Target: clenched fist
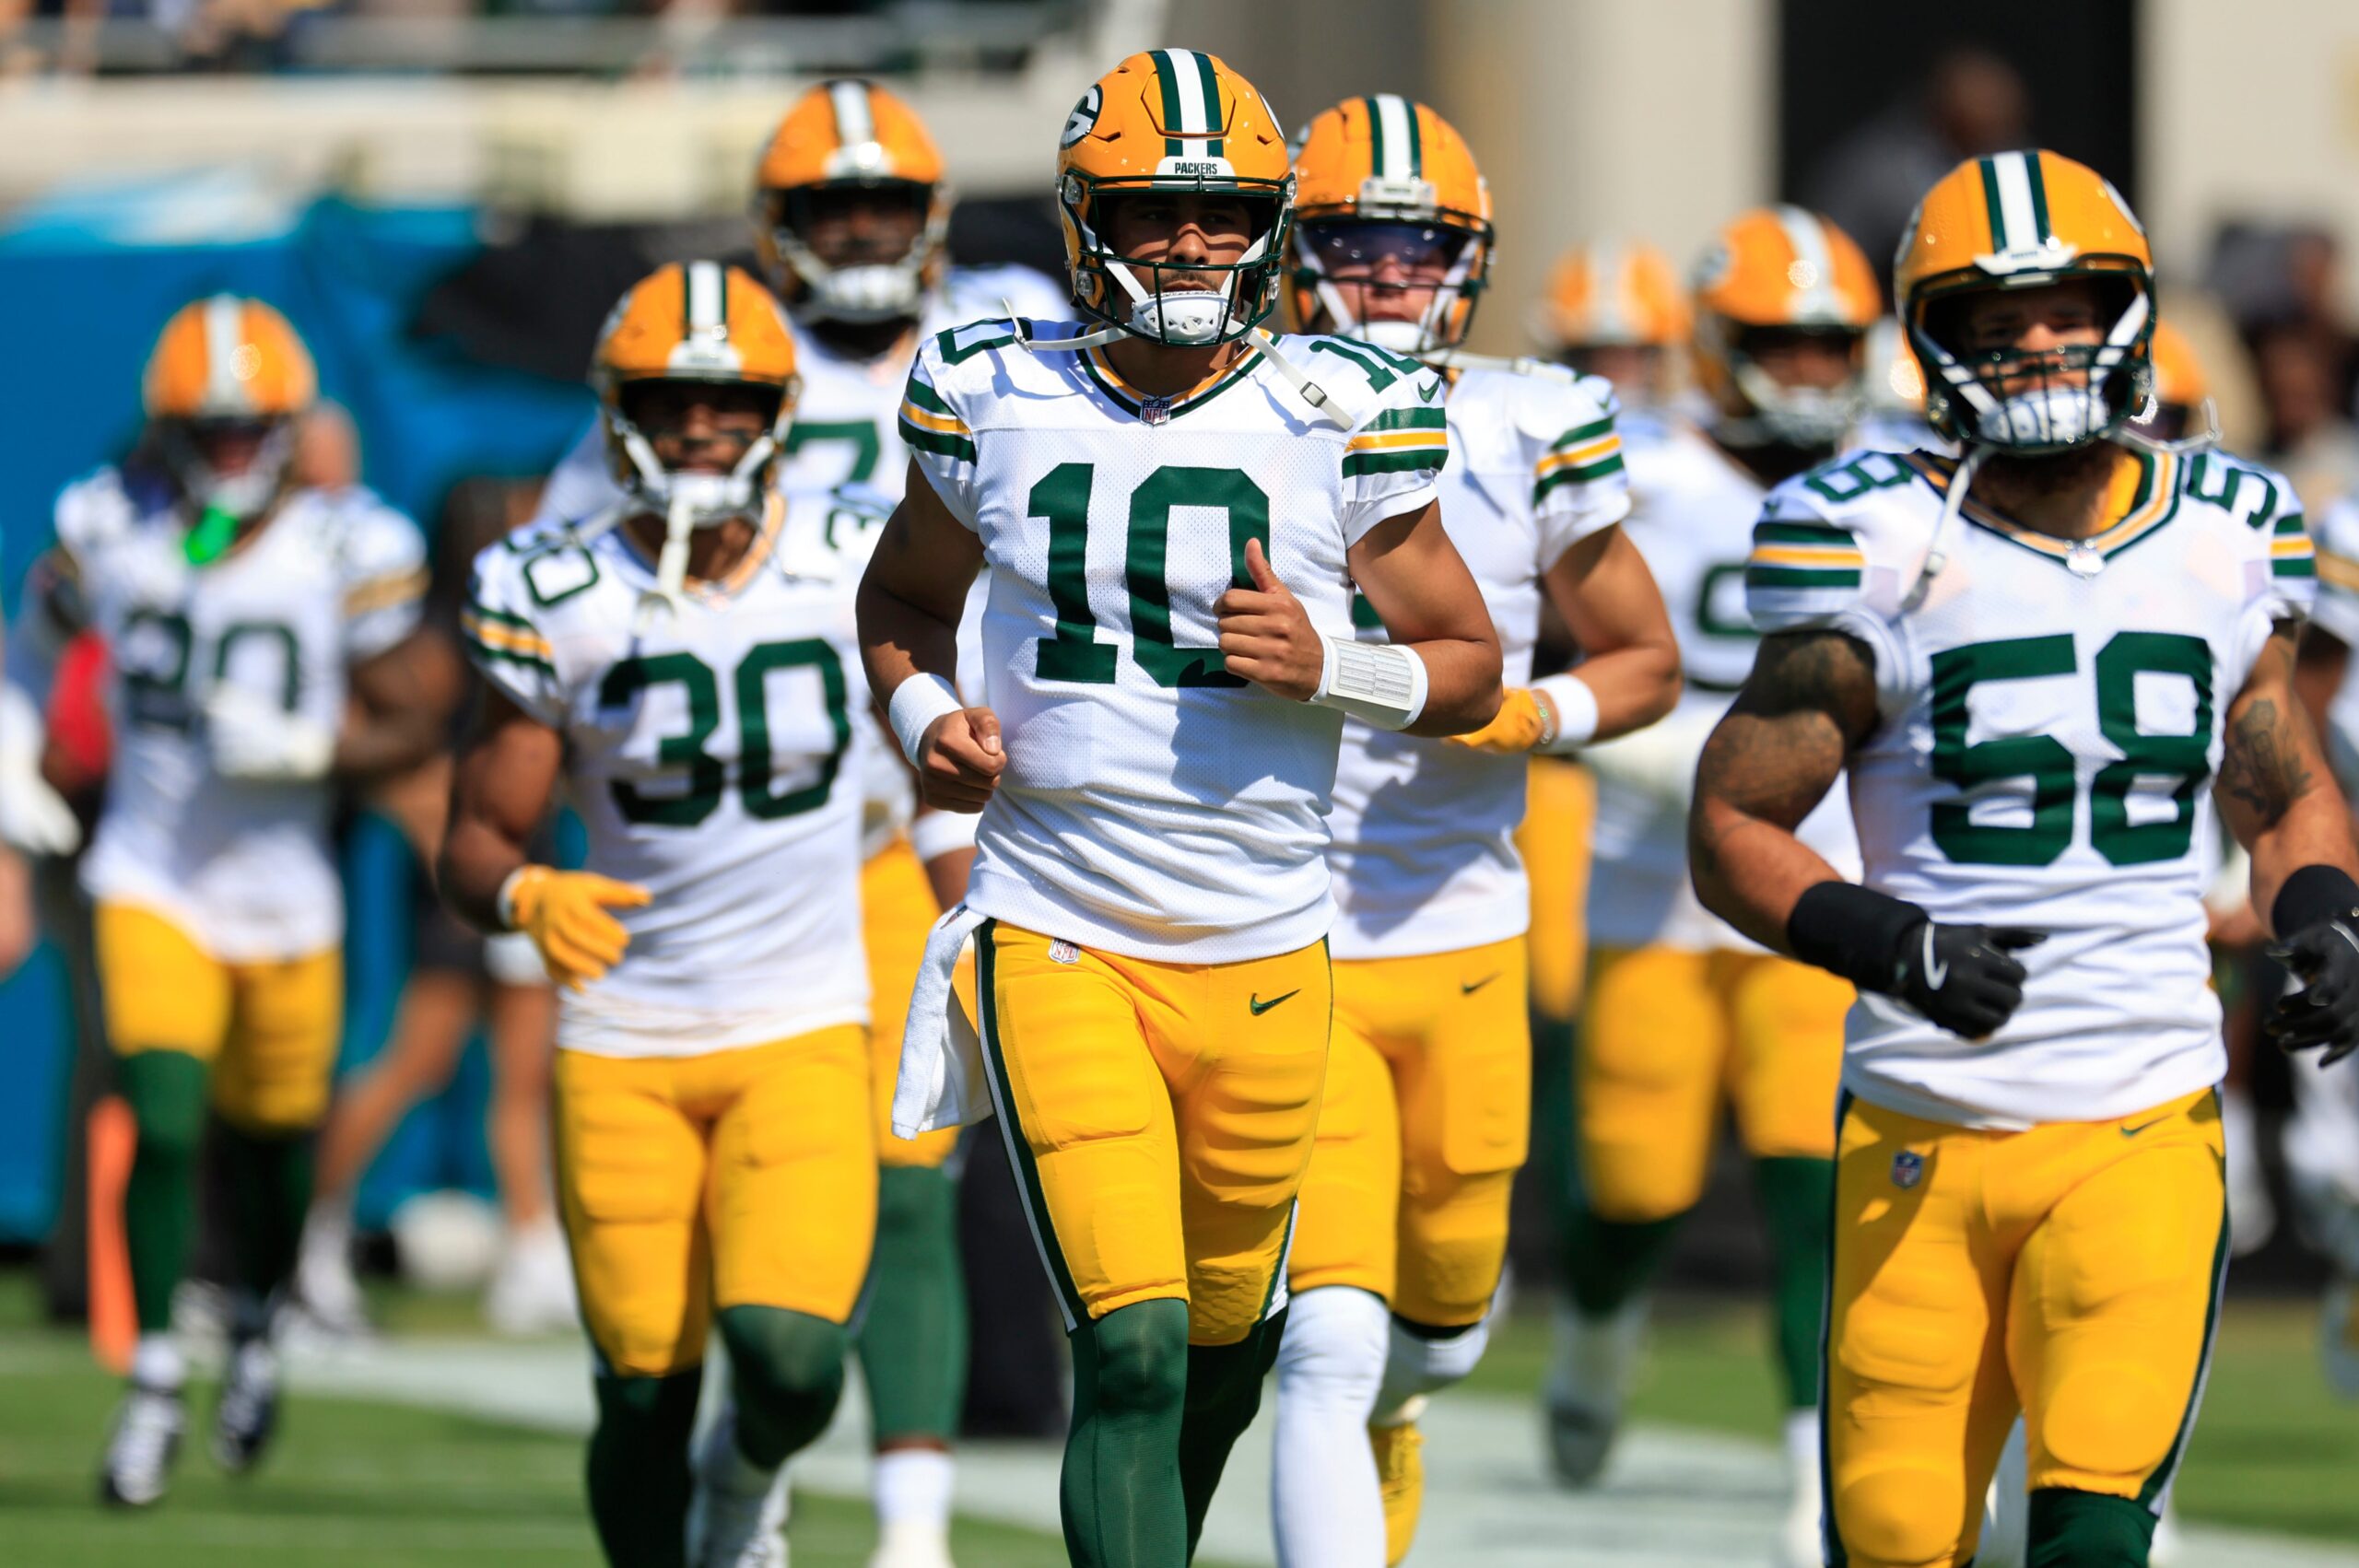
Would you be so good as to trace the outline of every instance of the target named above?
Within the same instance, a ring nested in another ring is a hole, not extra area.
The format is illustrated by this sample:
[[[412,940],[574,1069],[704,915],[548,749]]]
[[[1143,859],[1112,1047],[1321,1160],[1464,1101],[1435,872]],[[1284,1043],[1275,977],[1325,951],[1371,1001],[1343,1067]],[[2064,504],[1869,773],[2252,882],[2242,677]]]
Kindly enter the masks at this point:
[[[921,796],[925,804],[942,811],[970,813],[980,812],[989,801],[1006,765],[999,720],[990,708],[975,707],[943,714],[927,727],[921,738],[917,764]]]
[[[1299,602],[1273,571],[1260,540],[1249,538],[1243,554],[1253,589],[1231,588],[1215,602],[1219,648],[1226,672],[1295,701],[1309,701],[1319,687],[1324,662],[1323,644]]]

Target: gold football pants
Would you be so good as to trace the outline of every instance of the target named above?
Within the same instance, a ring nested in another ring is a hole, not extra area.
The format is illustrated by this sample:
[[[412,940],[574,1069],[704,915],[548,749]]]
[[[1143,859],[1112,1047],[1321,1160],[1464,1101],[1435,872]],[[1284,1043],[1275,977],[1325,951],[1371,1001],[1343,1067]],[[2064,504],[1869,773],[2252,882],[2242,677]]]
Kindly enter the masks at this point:
[[[1285,1301],[1285,1257],[1298,1188],[1310,1156],[1328,1050],[1332,990],[1324,942],[1270,958],[1219,965],[1169,964],[1095,952],[993,920],[977,931],[983,1057],[1012,1165],[1069,1328],[1142,1301],[1175,1298],[1188,1303],[1191,1343],[1234,1344]]]
[[[1692,1209],[1702,1194],[1724,1096],[1732,1106],[1739,1140],[1755,1158],[1832,1158],[1845,1016],[1854,996],[1849,985],[1818,969],[1774,954],[1649,948],[1595,952],[1575,1070],[1582,1190],[1592,1212],[1608,1221],[1640,1223],[1667,1219]]]
[[[1512,1177],[1525,1157],[1529,1126],[1531,1047],[1524,939],[1520,937],[1472,949],[1404,958],[1334,963],[1334,1024],[1316,1145],[1303,1186],[1289,1277],[1293,1291],[1346,1284],[1377,1294],[1402,1316],[1421,1324],[1455,1328],[1480,1320],[1497,1284],[1505,1252]]]
[[[186,1053],[208,1064],[213,1105],[233,1126],[263,1135],[301,1131],[319,1125],[326,1110],[340,1037],[343,994],[342,952],[334,948],[288,960],[230,963],[212,956],[174,923],[139,906],[100,902],[94,912],[94,950],[108,1038],[117,1055],[165,1050]]]
[[[557,1054],[552,1116],[558,1193],[587,1328],[608,1368],[624,1376],[663,1376],[701,1363],[712,1311],[743,1304],[786,1308],[841,1324],[849,1320],[867,1271],[876,1210],[877,1181],[866,1030],[852,1024],[767,1044],[686,1058],[612,1058],[561,1048]]]
[[[2115,1121],[2047,1124],[2023,1132],[1976,1131],[1849,1101],[1841,1123],[1825,1390],[1826,1484],[1838,1562],[1851,1568],[1954,1568],[1973,1557],[1989,1477],[2021,1402],[2028,1437],[2027,1484],[2134,1499],[2157,1510],[2195,1418],[2224,1260],[2223,1140],[2215,1096],[2206,1090]]]

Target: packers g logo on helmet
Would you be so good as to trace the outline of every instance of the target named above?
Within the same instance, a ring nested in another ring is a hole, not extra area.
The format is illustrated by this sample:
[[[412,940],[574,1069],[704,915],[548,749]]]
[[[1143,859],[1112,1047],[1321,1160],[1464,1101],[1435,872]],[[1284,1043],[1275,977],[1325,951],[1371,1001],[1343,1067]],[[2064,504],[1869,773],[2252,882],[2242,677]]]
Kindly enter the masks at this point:
[[[143,378],[143,406],[158,455],[185,495],[199,509],[240,523],[258,516],[281,494],[293,456],[296,419],[312,407],[317,392],[316,371],[305,345],[283,314],[261,299],[224,294],[192,302],[175,312],[162,328]],[[205,449],[211,432],[241,427],[259,437],[252,457],[235,473],[221,473]]]
[[[864,80],[837,79],[812,88],[789,110],[759,160],[752,217],[757,252],[780,297],[806,317],[850,322],[873,322],[916,316],[946,265],[945,240],[951,203],[941,152],[913,110],[888,90]],[[814,252],[808,238],[826,204],[854,193],[907,203],[915,228],[901,254],[830,263]]]
[[[1061,137],[1056,193],[1073,298],[1083,312],[1108,327],[1167,345],[1203,345],[1237,340],[1264,321],[1277,303],[1279,275],[1296,189],[1283,137],[1272,111],[1257,89],[1215,57],[1188,49],[1164,49],[1132,54],[1092,87],[1073,112]],[[1144,190],[1194,193],[1221,193],[1243,198],[1255,221],[1250,242],[1235,263],[1181,265],[1120,255],[1102,238],[1107,199]],[[1184,280],[1209,275],[1221,279],[1216,289],[1185,287]]]
[[[684,580],[688,536],[692,531],[734,518],[760,515],[801,388],[792,332],[775,298],[751,275],[710,260],[667,264],[626,292],[610,314],[594,354],[593,374],[616,478],[637,509],[666,517],[668,535],[658,568],[658,597],[675,600]],[[768,424],[727,474],[671,470],[663,465],[633,408],[635,389],[667,381],[756,389]]]
[[[1290,305],[1297,323],[1323,321],[1327,329],[1406,354],[1431,354],[1462,344],[1489,274],[1495,235],[1488,188],[1463,137],[1431,108],[1391,93],[1348,99],[1316,116],[1299,135],[1295,159],[1297,190],[1295,263],[1288,279]],[[1414,320],[1367,320],[1381,296],[1425,289],[1432,295],[1425,310]],[[1389,257],[1400,275],[1417,274],[1417,282],[1387,280],[1375,276]]]
[[[1739,444],[1776,444],[1809,450],[1837,443],[1863,408],[1863,339],[1879,314],[1880,294],[1867,259],[1851,240],[1825,216],[1790,205],[1746,211],[1726,224],[1700,257],[1693,274],[1694,337],[1691,354],[1697,383],[1721,414],[1713,427],[1719,439]],[[1852,358],[1852,373],[1835,388],[1781,385],[1752,353],[1758,333],[1779,331],[1826,335],[1842,343]]]
[[[2085,166],[2048,150],[2026,149],[1965,160],[1928,191],[1903,236],[1895,262],[1895,289],[1903,322],[1927,372],[1927,415],[1937,430],[1954,439],[2024,452],[2058,451],[2109,437],[2146,405],[2153,383],[2152,338],[2154,325],[2151,251],[2141,226],[2112,185]],[[2101,292],[2102,340],[2029,355],[2014,349],[1970,352],[1958,343],[1959,302],[1971,294],[2040,287],[2074,279],[2090,280]]]

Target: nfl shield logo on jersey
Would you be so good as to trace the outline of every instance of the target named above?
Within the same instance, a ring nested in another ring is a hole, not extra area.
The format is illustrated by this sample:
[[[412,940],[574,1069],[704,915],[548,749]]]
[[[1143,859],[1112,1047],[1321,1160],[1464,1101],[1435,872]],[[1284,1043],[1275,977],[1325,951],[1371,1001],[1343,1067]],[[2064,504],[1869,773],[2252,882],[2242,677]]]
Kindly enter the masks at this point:
[[[1895,1186],[1905,1190],[1912,1188],[1921,1181],[1924,1171],[1924,1158],[1915,1152],[1904,1150],[1895,1155],[1892,1166],[1892,1180]]]

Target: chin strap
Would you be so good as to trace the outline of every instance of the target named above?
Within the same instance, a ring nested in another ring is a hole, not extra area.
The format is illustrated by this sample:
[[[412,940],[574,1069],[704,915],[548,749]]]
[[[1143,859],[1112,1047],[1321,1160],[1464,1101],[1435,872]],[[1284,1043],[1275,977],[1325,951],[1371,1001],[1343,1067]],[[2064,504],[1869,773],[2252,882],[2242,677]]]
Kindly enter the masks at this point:
[[[1018,345],[1032,353],[1079,351],[1114,342],[1125,335],[1123,329],[1110,324],[1075,337],[1057,339],[1039,338],[1032,335],[1028,321],[1017,313],[1013,304],[1003,297],[1002,303],[1016,331]]]
[[[1359,424],[1362,415],[1348,400],[1320,385],[1280,352],[1273,335],[1257,325],[1247,333],[1273,367],[1311,410],[1347,431]]]
[[[689,542],[695,527],[694,510],[686,496],[674,495],[668,506],[665,538],[658,558],[655,586],[640,591],[634,614],[633,636],[644,634],[659,611],[676,617],[684,601],[684,590]]]

